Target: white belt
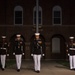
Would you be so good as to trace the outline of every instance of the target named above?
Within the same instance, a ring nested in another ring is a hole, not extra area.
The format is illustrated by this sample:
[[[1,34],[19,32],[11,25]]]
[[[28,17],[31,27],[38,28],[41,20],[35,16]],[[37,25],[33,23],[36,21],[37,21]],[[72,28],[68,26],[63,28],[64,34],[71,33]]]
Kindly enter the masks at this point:
[[[0,48],[1,49],[5,49],[6,51],[6,48]]]
[[[68,48],[71,50],[75,50],[75,48]]]

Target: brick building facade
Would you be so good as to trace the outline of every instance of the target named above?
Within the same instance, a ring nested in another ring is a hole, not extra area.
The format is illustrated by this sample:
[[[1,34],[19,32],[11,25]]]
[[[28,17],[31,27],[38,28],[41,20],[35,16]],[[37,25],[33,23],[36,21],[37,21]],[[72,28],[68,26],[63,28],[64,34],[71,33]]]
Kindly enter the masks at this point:
[[[66,59],[66,44],[68,41],[69,36],[75,36],[75,13],[74,9],[75,7],[75,3],[74,5],[75,1],[73,0],[68,0],[70,1],[64,0],[39,0],[39,12],[40,10],[39,15],[40,13],[39,18],[39,32],[41,33],[41,37],[44,41],[45,45],[45,57],[43,58],[48,59]],[[33,39],[36,28],[35,29],[35,25],[36,27],[35,20],[36,15],[35,17],[36,5],[36,0],[26,0],[28,1],[24,0],[1,0],[0,3],[0,38],[2,35],[6,35],[7,37],[7,41],[10,42],[11,42],[10,47],[10,58],[13,58],[12,52],[13,48],[13,41],[16,34],[19,33],[21,34],[23,39],[24,39],[25,43],[25,50],[24,48],[25,52],[24,59],[31,59],[30,52],[30,48],[31,40]]]

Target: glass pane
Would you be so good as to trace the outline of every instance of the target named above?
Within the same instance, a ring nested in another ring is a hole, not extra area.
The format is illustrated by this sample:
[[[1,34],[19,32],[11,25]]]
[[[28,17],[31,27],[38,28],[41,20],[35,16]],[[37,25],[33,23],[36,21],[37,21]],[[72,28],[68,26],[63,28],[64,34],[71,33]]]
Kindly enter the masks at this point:
[[[22,24],[22,18],[15,18],[15,24]]]
[[[54,18],[54,24],[60,24],[60,18]]]
[[[39,18],[39,24],[41,24],[41,18]]]
[[[41,24],[41,18],[38,19],[39,24]],[[36,24],[36,17],[34,20],[34,24]]]
[[[36,24],[36,18],[34,18],[34,24]]]
[[[36,11],[34,11],[34,16],[36,19]]]
[[[15,11],[15,24],[22,24],[22,11]]]
[[[22,17],[22,11],[15,11],[15,17]]]
[[[41,11],[39,11],[39,17],[41,17]]]
[[[38,20],[39,24],[41,24],[41,11],[39,11],[39,15]],[[34,24],[36,24],[36,11],[34,11]]]
[[[60,11],[54,11],[54,17],[60,17]]]

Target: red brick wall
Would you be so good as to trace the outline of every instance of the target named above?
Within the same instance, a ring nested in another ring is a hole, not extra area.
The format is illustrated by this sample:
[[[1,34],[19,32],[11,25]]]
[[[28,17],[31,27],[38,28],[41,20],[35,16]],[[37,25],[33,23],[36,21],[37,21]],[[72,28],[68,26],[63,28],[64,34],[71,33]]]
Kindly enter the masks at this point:
[[[67,0],[39,0],[39,4],[42,8],[42,27],[40,28],[40,32],[43,36],[45,38],[46,48],[46,54],[45,58],[47,59],[51,58],[51,39],[53,35],[58,34],[62,35],[66,41],[64,41],[64,42],[68,41],[68,37],[72,35],[74,35],[75,37],[75,13],[74,8],[75,10],[75,3],[74,5],[75,1],[73,0],[69,0],[67,3]],[[24,37],[26,41],[25,48],[26,48],[25,52],[29,52],[29,53],[25,55],[26,60],[27,59],[30,59],[30,41],[31,37],[34,35],[35,31],[35,27],[33,27],[33,9],[35,5],[36,5],[35,0],[26,0],[28,1],[24,0],[8,0],[7,1],[6,4],[6,6],[4,1],[6,1],[6,0],[2,0],[2,1],[0,0],[0,33],[0,37],[5,34],[7,35],[7,40],[9,41],[12,36],[17,33],[21,33]],[[62,9],[62,26],[52,26],[52,9],[55,5],[59,5]],[[14,7],[16,6],[19,5],[23,7],[23,26],[19,27],[20,26],[14,26]],[[7,25],[8,26],[3,26],[3,25]]]

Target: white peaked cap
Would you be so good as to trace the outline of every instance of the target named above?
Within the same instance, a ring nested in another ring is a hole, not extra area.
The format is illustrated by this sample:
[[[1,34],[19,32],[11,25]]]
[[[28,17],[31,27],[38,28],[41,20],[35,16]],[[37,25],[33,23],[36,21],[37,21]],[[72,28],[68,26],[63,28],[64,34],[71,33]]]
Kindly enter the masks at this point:
[[[2,36],[2,38],[6,38],[6,36]]]
[[[70,37],[68,38],[70,39],[74,39],[74,37],[72,36]]]
[[[22,35],[20,34],[15,35],[18,37],[19,37]]]
[[[40,35],[40,33],[35,33],[35,35]]]

